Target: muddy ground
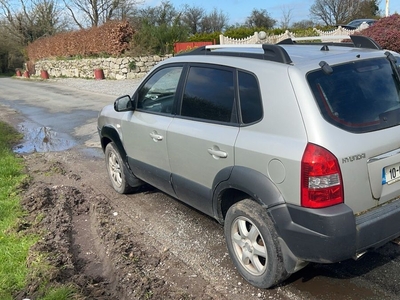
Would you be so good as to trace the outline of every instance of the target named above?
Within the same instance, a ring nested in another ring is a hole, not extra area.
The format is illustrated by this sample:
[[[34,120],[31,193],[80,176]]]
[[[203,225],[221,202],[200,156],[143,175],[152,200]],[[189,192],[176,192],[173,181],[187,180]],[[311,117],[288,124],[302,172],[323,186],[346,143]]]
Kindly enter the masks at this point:
[[[21,230],[44,233],[44,238],[32,249],[32,253],[39,251],[47,254],[49,263],[55,267],[51,275],[51,285],[63,284],[75,287],[78,292],[77,298],[86,299],[224,299],[224,296],[213,291],[207,291],[207,283],[196,275],[186,274],[186,267],[177,260],[171,259],[167,248],[161,252],[147,243],[141,243],[140,235],[144,235],[139,228],[127,227],[116,212],[108,198],[92,188],[85,179],[91,174],[82,174],[82,169],[71,169],[61,161],[65,153],[35,153],[23,156],[30,179],[23,193],[23,205],[29,213],[21,225]],[[39,287],[42,279],[38,276],[31,279],[25,291],[15,296],[18,299],[40,297]],[[145,193],[152,193],[152,187],[143,187]],[[73,150],[69,155],[75,155]]]

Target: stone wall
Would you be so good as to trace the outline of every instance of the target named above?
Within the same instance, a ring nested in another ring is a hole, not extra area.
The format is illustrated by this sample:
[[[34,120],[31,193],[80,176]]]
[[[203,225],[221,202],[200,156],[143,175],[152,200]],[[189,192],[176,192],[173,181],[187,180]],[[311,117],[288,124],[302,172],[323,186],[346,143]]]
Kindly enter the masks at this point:
[[[94,69],[102,69],[106,79],[131,79],[140,78],[147,74],[149,70],[159,62],[171,56],[171,55],[163,57],[158,56],[133,57],[117,58],[106,58],[62,60],[42,60],[35,63],[35,75],[40,77],[42,69],[43,70],[47,71],[50,77],[65,77],[88,78],[94,78]]]

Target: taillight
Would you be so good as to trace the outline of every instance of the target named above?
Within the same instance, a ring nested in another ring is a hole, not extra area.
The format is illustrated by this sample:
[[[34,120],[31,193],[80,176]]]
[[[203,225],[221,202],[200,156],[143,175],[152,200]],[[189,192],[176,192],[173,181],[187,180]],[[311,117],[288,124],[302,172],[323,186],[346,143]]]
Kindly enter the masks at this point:
[[[344,202],[342,178],[338,161],[334,155],[326,149],[314,144],[307,144],[306,148],[303,155],[301,166],[301,204],[303,207],[314,208],[321,208],[335,205]]]

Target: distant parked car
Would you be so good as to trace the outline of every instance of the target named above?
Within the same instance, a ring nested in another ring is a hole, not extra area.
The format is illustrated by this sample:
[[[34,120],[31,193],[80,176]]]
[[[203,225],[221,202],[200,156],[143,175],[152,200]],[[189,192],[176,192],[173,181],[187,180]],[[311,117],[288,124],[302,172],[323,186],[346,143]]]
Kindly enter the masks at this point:
[[[345,25],[340,25],[344,28],[352,30],[356,29],[364,23],[364,22],[370,26],[374,24],[377,20],[373,19],[354,19],[356,20],[352,20],[352,21]]]

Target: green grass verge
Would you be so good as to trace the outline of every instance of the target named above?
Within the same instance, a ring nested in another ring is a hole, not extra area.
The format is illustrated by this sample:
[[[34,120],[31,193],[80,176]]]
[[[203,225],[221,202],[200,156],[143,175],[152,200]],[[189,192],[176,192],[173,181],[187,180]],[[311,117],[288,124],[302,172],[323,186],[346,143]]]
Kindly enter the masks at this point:
[[[46,288],[46,270],[51,269],[45,262],[40,253],[30,253],[30,249],[40,237],[33,235],[28,235],[22,231],[18,231],[18,225],[25,213],[20,204],[20,198],[19,189],[28,176],[23,171],[23,160],[15,155],[11,149],[12,145],[21,139],[21,135],[10,126],[0,121],[0,299],[4,300],[13,299],[13,295],[19,291],[23,291],[27,284],[28,278],[39,274],[44,279],[42,289],[44,296],[40,299],[49,300],[59,300],[70,299],[74,292],[74,289],[70,287]],[[29,269],[27,261],[28,256],[38,263],[30,263]]]
[[[19,218],[23,215],[23,211],[20,205],[20,199],[17,192],[19,187],[26,177],[22,171],[24,163],[11,152],[11,145],[19,139],[20,135],[12,128],[6,124],[0,122],[0,299],[10,299],[13,292],[20,290],[25,286],[25,280],[28,274],[28,270],[25,265],[29,249],[37,239],[30,236],[24,236],[15,230]]]

